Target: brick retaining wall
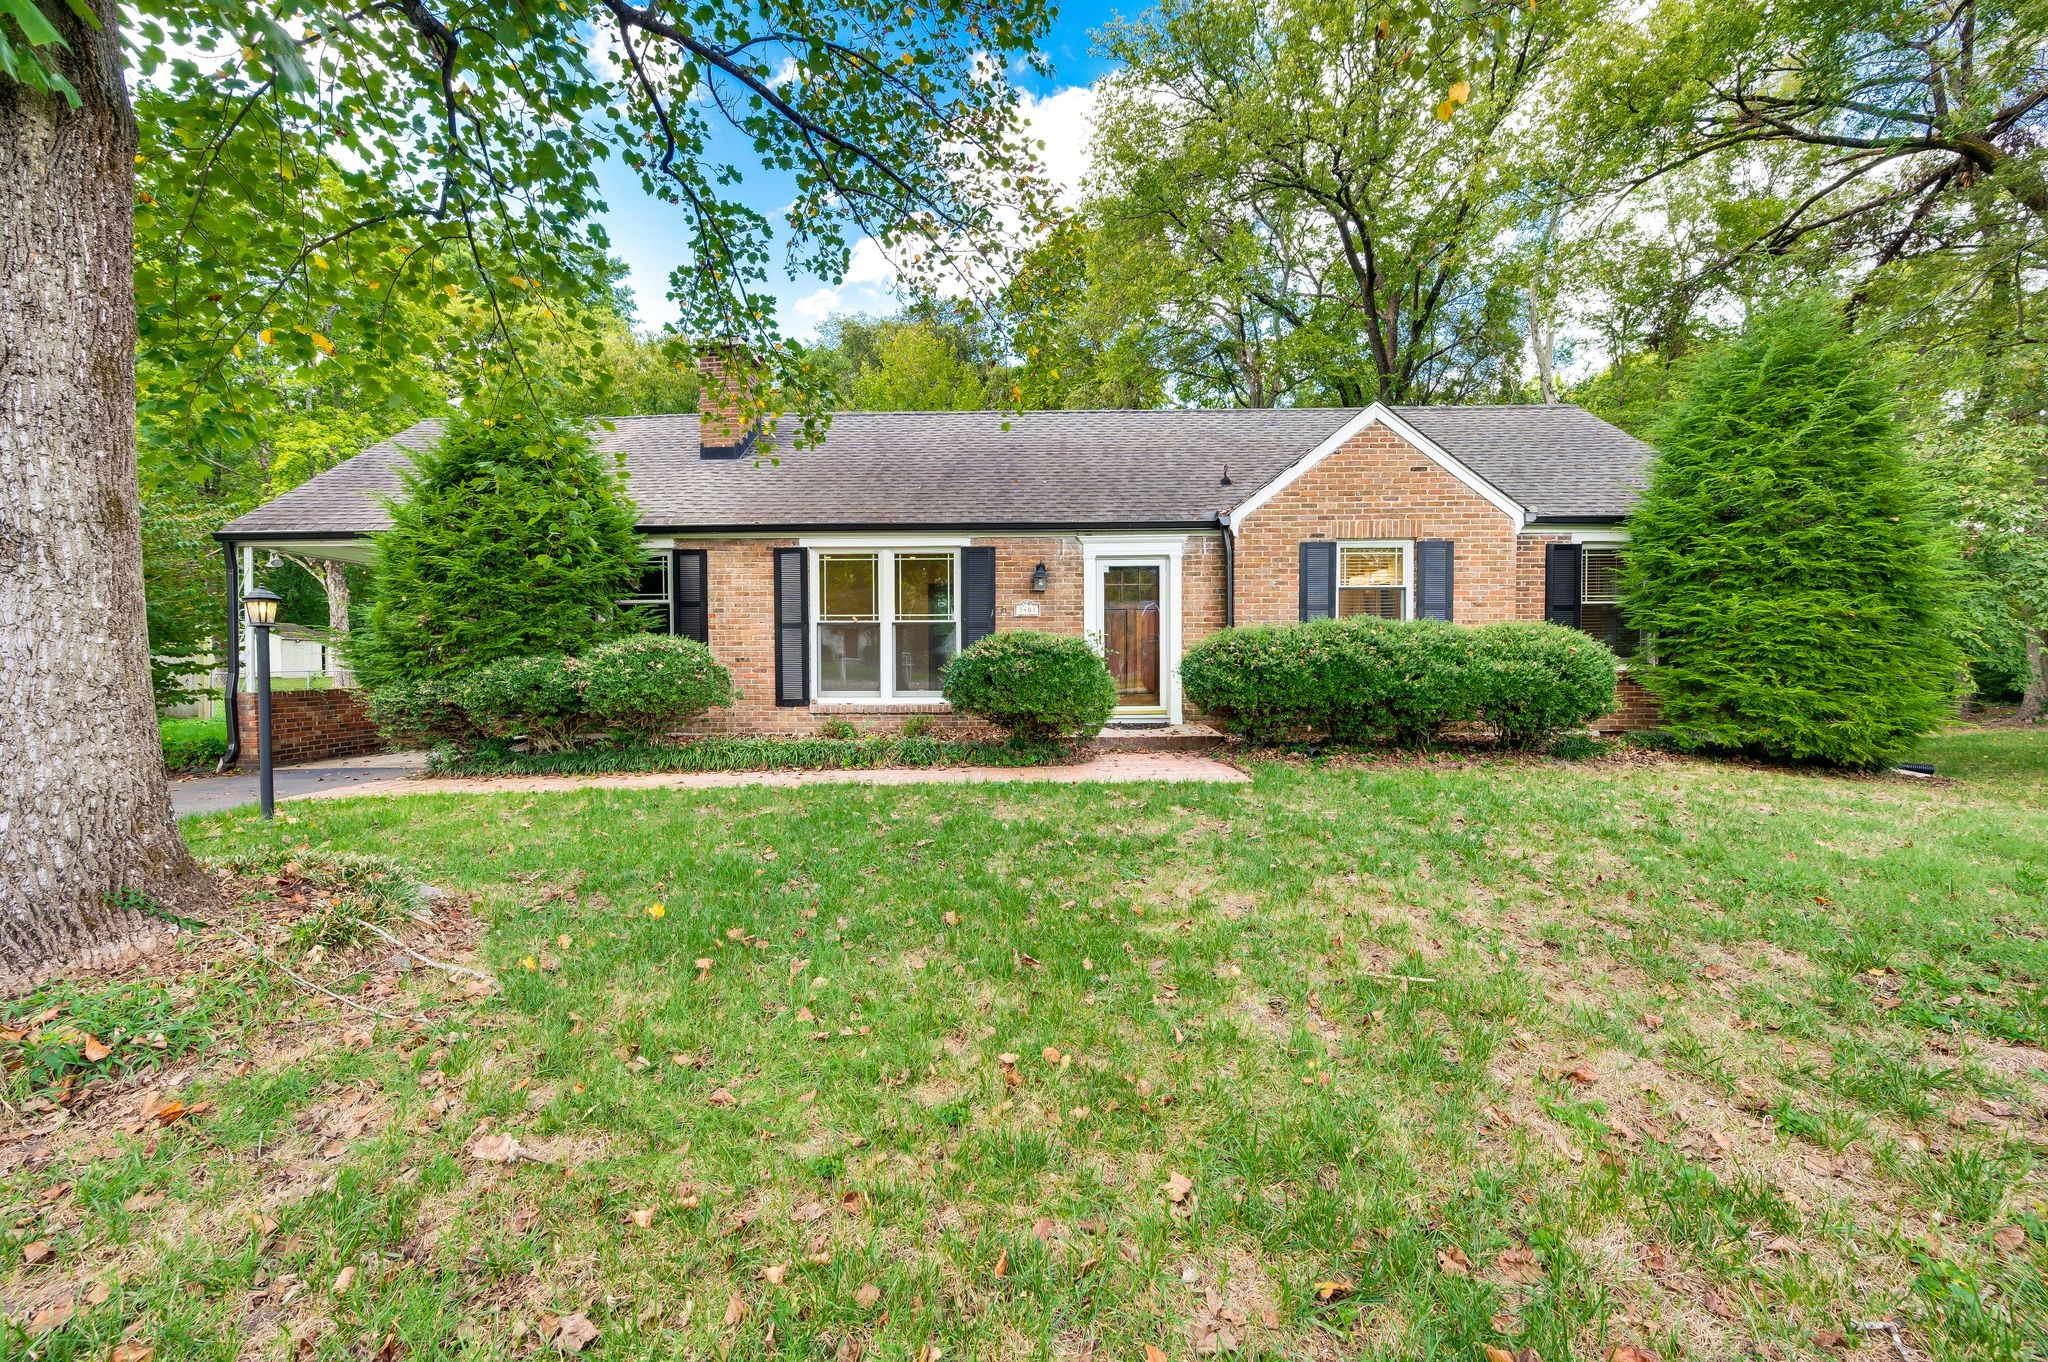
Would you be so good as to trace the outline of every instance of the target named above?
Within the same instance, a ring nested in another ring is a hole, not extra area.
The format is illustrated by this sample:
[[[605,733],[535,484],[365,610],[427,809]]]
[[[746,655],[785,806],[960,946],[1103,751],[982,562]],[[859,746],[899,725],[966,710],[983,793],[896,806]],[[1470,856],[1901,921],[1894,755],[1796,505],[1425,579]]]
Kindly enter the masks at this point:
[[[282,765],[379,752],[386,746],[369,720],[358,691],[348,689],[272,692],[271,713],[274,762]],[[236,696],[241,741],[240,764],[251,767],[257,762],[256,696],[247,693]]]
[[[1617,709],[1593,723],[1592,728],[1602,733],[1646,730],[1660,727],[1662,723],[1661,710],[1656,697],[1630,676],[1622,675],[1617,686]]]

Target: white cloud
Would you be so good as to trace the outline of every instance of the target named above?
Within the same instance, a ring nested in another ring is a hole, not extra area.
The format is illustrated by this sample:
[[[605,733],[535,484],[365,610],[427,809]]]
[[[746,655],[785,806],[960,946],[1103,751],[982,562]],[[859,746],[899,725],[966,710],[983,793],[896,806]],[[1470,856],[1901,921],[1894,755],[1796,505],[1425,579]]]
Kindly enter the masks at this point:
[[[1090,155],[1099,92],[1094,84],[1064,88],[1042,98],[1024,91],[1019,108],[1033,141],[1044,143],[1039,155],[1064,204],[1077,205],[1089,181]]]

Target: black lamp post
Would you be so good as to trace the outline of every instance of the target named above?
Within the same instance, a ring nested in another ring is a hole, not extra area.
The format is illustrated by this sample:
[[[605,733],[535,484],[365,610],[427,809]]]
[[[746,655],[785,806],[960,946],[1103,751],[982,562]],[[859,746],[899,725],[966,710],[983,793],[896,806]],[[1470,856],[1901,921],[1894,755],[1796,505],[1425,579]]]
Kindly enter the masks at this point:
[[[243,594],[243,609],[248,623],[252,626],[256,684],[260,813],[265,820],[273,817],[273,767],[270,704],[271,698],[269,637],[281,599],[277,594],[261,587],[254,587]]]

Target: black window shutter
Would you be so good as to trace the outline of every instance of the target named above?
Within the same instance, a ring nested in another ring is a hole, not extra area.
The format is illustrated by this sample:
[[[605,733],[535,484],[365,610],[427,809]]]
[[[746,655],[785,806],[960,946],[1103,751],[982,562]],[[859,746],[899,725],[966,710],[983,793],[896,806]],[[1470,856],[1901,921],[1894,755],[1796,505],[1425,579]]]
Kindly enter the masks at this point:
[[[671,633],[708,644],[708,606],[707,555],[705,550],[673,550]]]
[[[809,703],[806,551],[799,548],[779,548],[774,551],[775,651],[776,703],[781,707],[802,706]]]
[[[962,550],[962,629],[961,646],[963,650],[996,631],[996,550],[992,547],[969,547]]]
[[[1308,541],[1300,543],[1300,619],[1304,621],[1333,618],[1336,612],[1337,545],[1330,541]]]
[[[1454,550],[1452,541],[1440,540],[1426,541],[1416,543],[1417,618],[1451,621],[1453,617]]]
[[[1582,549],[1579,544],[1553,544],[1546,547],[1546,620],[1578,629],[1581,624],[1581,569]]]

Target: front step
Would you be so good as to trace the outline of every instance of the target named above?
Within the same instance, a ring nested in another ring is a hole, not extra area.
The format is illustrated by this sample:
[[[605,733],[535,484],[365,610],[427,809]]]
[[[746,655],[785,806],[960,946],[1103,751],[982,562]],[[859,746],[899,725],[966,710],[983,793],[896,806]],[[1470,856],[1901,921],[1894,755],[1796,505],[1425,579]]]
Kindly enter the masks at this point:
[[[1155,723],[1114,723],[1102,731],[1097,740],[1102,747],[1114,752],[1186,752],[1211,750],[1225,743],[1224,735],[1203,725],[1189,724],[1174,726]]]

